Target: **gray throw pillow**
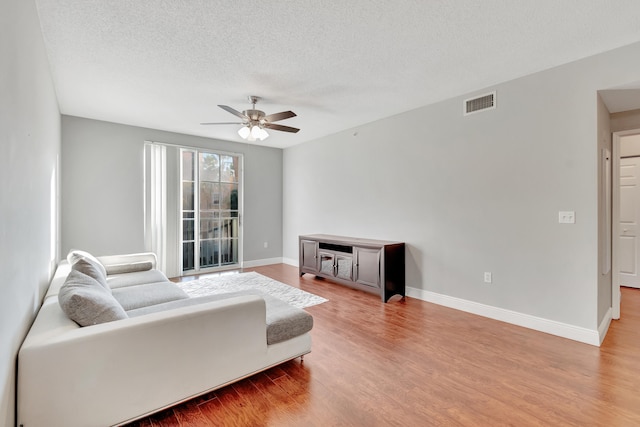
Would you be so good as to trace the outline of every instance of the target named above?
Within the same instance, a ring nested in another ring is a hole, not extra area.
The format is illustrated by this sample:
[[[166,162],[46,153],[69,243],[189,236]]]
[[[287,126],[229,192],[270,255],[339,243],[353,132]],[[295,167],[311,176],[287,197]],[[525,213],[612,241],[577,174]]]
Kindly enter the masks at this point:
[[[106,270],[109,275],[120,274],[151,270],[153,266],[150,261],[141,261],[139,262],[135,262],[120,264],[113,264],[105,266]]]
[[[106,277],[107,273],[105,267],[100,263],[96,257],[89,253],[85,251],[79,250],[71,250],[67,256],[67,260],[72,267],[79,259],[84,259],[96,265],[101,271],[103,276]]]
[[[72,270],[78,271],[94,279],[102,286],[111,293],[111,290],[107,282],[106,277],[103,273],[101,267],[102,265],[95,262],[89,258],[83,258],[78,259],[72,266]]]
[[[62,309],[67,316],[81,326],[88,326],[128,318],[127,314],[114,297],[93,278],[76,270],[71,270],[65,282],[61,288],[58,295],[58,300]]]

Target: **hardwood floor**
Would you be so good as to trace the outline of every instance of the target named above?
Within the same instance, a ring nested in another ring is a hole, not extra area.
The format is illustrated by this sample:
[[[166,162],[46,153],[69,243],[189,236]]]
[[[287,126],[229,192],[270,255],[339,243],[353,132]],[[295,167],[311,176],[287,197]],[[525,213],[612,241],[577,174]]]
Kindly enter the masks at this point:
[[[129,426],[513,426],[640,426],[640,395],[637,391],[640,377],[640,289],[622,289],[622,320],[613,322],[603,345],[599,348],[409,298],[402,300],[396,297],[384,305],[378,296],[354,290],[308,275],[299,278],[297,268],[281,264],[252,269],[282,282],[325,297],[331,301],[307,309],[314,317],[312,353],[305,356],[303,364],[298,359],[133,423]]]

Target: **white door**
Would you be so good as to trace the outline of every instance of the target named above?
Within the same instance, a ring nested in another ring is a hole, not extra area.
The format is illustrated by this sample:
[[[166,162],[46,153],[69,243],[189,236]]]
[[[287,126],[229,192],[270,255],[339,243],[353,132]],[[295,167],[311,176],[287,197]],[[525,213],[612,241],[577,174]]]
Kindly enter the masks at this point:
[[[629,287],[640,288],[640,248],[638,234],[640,230],[640,157],[620,158],[620,194],[619,255],[620,285]]]

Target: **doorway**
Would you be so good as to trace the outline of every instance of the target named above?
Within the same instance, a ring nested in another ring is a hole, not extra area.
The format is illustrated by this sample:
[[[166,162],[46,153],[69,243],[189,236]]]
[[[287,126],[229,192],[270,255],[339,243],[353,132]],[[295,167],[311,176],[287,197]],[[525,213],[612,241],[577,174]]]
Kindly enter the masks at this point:
[[[620,318],[620,286],[640,287],[640,129],[613,132],[612,205],[612,259],[613,263],[612,280],[612,316],[615,320]]]
[[[181,162],[180,232],[181,268],[182,275],[198,273],[224,268],[236,268],[240,266],[240,219],[241,215],[240,194],[240,170],[241,156],[214,152],[206,150],[182,148],[180,152]]]

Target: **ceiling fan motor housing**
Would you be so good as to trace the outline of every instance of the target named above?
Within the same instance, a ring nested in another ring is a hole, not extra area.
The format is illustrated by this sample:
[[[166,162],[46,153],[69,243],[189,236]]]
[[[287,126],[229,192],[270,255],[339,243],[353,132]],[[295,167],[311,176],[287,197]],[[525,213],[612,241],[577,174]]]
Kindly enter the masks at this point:
[[[263,111],[254,109],[243,110],[243,114],[250,118],[251,122],[258,122],[262,123],[265,116],[265,114]]]

